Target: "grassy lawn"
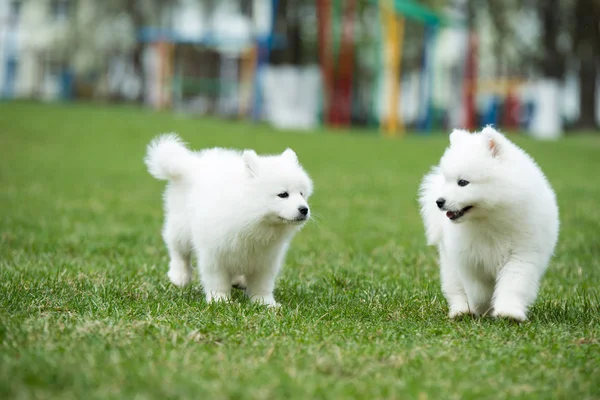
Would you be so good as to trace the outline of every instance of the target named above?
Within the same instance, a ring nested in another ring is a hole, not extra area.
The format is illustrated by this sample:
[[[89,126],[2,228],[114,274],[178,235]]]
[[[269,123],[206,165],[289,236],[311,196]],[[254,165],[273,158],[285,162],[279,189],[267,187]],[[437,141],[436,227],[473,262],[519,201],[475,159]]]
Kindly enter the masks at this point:
[[[537,159],[557,192],[561,209],[561,239],[529,321],[521,325],[489,319],[447,320],[446,305],[440,290],[435,248],[426,246],[415,195],[420,178],[439,158],[447,140],[443,137],[385,140],[370,134],[281,133],[264,126],[187,118],[135,109],[80,105],[71,106],[0,103],[0,399],[52,398],[69,399],[118,398],[271,399],[351,398],[442,399],[533,398],[600,399],[600,137],[582,136],[548,144],[521,138],[517,141]],[[316,218],[294,240],[275,293],[283,308],[274,312],[248,303],[238,292],[232,304],[206,305],[199,285],[181,291],[167,281],[167,254],[161,238],[163,183],[150,178],[142,161],[147,142],[163,131],[176,131],[195,148],[215,146],[254,148],[260,152],[279,152],[290,145],[315,180],[316,191],[311,203]]]

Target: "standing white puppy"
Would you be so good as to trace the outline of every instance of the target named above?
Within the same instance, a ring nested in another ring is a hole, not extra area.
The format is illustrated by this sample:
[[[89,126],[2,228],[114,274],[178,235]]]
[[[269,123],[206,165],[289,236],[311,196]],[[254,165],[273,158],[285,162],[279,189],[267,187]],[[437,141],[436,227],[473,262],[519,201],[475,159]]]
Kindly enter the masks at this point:
[[[271,306],[277,306],[273,293],[275,279],[282,265],[290,242],[295,234],[311,216],[307,201],[312,192],[312,181],[299,163],[295,153],[290,148],[276,156],[259,156],[252,150],[238,151],[216,148],[195,152],[189,151],[176,135],[167,133],[150,142],[145,160],[149,171],[155,178],[169,181],[165,194],[165,220],[163,235],[170,256],[169,279],[177,286],[186,286],[192,279],[191,255],[194,250],[197,259],[200,277],[208,302],[228,299],[232,285],[245,281],[246,293],[252,300]]]
[[[540,282],[555,248],[559,229],[558,209],[555,194],[540,168],[528,154],[491,127],[487,127],[475,135],[458,129],[450,134],[450,143],[439,163],[423,180],[420,190],[421,213],[424,221],[428,244],[437,245],[440,259],[442,290],[449,304],[449,316],[453,318],[463,314],[483,315],[491,310],[493,316],[504,317],[520,321],[525,320],[528,308],[536,298]]]

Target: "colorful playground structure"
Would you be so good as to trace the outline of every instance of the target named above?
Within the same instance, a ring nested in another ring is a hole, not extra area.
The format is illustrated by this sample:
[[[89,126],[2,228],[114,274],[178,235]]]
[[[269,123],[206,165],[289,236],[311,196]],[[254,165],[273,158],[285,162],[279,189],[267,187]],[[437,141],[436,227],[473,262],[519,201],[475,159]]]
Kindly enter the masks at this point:
[[[438,39],[445,29],[457,29],[464,33],[464,56],[460,56],[462,81],[453,83],[459,96],[453,95],[460,103],[460,119],[452,123],[471,130],[482,124],[498,124],[510,128],[517,128],[523,118],[518,94],[522,81],[514,79],[478,82],[478,50],[477,35],[467,31],[461,22],[426,7],[414,0],[371,0],[368,6],[375,10],[380,27],[374,47],[359,49],[356,25],[358,0],[316,0],[316,7],[319,66],[321,74],[321,95],[320,120],[324,126],[345,128],[353,125],[353,112],[356,107],[356,92],[366,90],[371,92],[370,119],[378,125],[383,135],[392,137],[404,135],[406,127],[401,106],[408,102],[417,104],[417,117],[410,122],[410,129],[426,133],[447,124],[447,110],[440,110],[434,100],[434,90],[441,90],[435,68]],[[145,28],[139,34],[139,40],[150,45],[156,55],[152,86],[157,89],[150,102],[157,109],[171,108],[182,109],[185,103],[199,97],[213,99],[212,112],[231,117],[249,117],[256,121],[264,117],[263,81],[271,49],[285,47],[285,38],[274,33],[277,0],[263,0],[269,18],[262,17],[263,25],[259,31],[254,30],[251,37],[224,37],[212,32],[196,37],[183,36],[172,30]],[[407,25],[422,27],[422,57],[418,80],[409,93],[403,93],[403,55]],[[366,86],[357,82],[356,63],[358,57],[372,57],[373,48],[377,51],[372,75],[376,77]],[[475,106],[483,96],[488,104],[482,112]]]
[[[394,136],[404,133],[404,126],[399,108],[401,96],[400,85],[402,74],[402,55],[406,19],[425,25],[424,54],[421,75],[420,95],[423,106],[420,112],[420,122],[418,127],[422,130],[431,130],[431,92],[432,80],[431,65],[432,50],[435,43],[437,29],[448,23],[442,16],[412,0],[375,0],[372,5],[377,6],[381,27],[379,41],[377,74],[379,75],[377,84],[373,85],[374,96],[384,109],[379,122],[382,131],[385,135]],[[355,49],[354,27],[356,0],[317,0],[319,28],[319,50],[323,81],[323,120],[325,124],[336,127],[349,126],[352,103],[353,83],[353,60]]]
[[[445,28],[462,31],[465,39],[462,72],[462,82],[458,83],[462,91],[461,117],[458,123],[469,130],[481,124],[500,124],[508,128],[517,128],[522,118],[518,94],[523,81],[516,79],[503,79],[478,82],[478,63],[477,34],[468,31],[462,21],[428,8],[414,0],[372,0],[371,5],[377,8],[380,26],[376,49],[377,64],[375,70],[378,77],[376,83],[372,85],[373,114],[378,116],[378,124],[383,135],[390,136],[402,136],[405,130],[401,107],[405,94],[401,93],[403,77],[403,50],[405,46],[405,33],[407,22],[423,26],[422,52],[423,56],[419,76],[417,121],[410,129],[425,133],[443,124],[444,118],[434,104],[433,89],[439,90],[435,72],[438,38]],[[322,107],[323,123],[332,127],[347,127],[351,125],[352,95],[354,91],[353,58],[356,53],[354,32],[356,0],[317,0],[320,65],[323,79],[323,102]],[[489,99],[486,109],[478,113],[476,103],[481,97]],[[407,101],[415,101],[414,97]]]

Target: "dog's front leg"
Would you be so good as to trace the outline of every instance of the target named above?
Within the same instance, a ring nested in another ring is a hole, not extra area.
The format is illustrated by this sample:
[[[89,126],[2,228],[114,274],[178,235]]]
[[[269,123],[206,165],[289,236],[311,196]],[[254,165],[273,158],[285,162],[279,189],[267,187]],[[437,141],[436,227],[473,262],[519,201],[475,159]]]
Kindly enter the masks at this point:
[[[277,274],[278,268],[275,266],[270,265],[270,266],[256,270],[252,273],[246,276],[246,280],[247,286],[246,293],[252,302],[260,303],[272,307],[279,307],[279,304],[275,300],[273,294],[275,281]]]
[[[541,275],[543,271],[533,262],[512,258],[500,271],[497,280],[493,300],[493,316],[509,318],[518,321],[525,321],[528,308],[534,301],[537,295]]]
[[[467,294],[470,310],[475,315],[479,315],[486,314],[489,310],[494,288],[493,282],[483,281],[479,275],[478,277],[476,271],[468,270],[463,272],[463,280],[465,291]]]
[[[232,279],[230,273],[218,263],[218,261],[210,259],[209,257],[203,257],[199,262],[200,272],[200,276],[205,293],[207,302],[222,301],[228,301],[230,297],[232,283]]]
[[[462,282],[459,276],[459,262],[448,256],[443,248],[440,248],[440,262],[441,284],[442,291],[448,303],[450,318],[456,318],[466,314],[473,314],[473,311],[470,309],[466,293]]]

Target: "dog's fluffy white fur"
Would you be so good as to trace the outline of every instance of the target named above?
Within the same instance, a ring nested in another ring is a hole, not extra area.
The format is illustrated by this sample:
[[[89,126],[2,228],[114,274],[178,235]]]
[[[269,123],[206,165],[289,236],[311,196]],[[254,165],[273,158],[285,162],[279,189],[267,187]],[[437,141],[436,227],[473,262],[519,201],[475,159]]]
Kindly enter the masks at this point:
[[[243,284],[251,300],[277,307],[273,294],[275,279],[282,265],[290,242],[295,234],[311,216],[307,201],[313,190],[312,181],[299,163],[294,151],[287,149],[281,155],[259,156],[252,150],[239,151],[217,148],[191,152],[174,133],[158,137],[149,144],[145,161],[149,171],[155,178],[169,181],[165,194],[165,220],[163,236],[170,255],[169,278],[176,286],[186,286],[192,279],[191,257],[194,252],[197,259],[200,278],[208,301],[225,300],[229,298],[232,285]]]
[[[450,143],[438,165],[423,180],[420,190],[420,203],[428,244],[438,246],[441,272],[442,291],[449,304],[449,317],[456,317],[463,314],[481,315],[490,311],[492,315],[521,321],[526,319],[528,308],[537,296],[540,281],[547,268],[557,242],[559,229],[559,216],[555,194],[542,171],[530,156],[500,133],[487,126],[478,134],[455,129],[450,136]]]

